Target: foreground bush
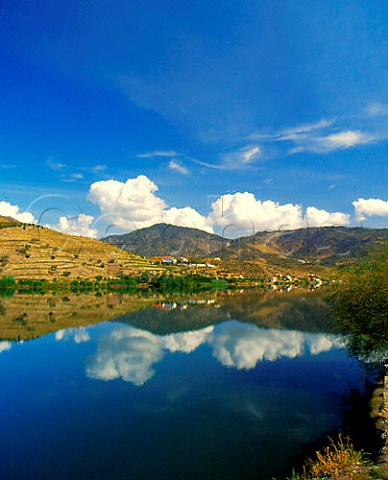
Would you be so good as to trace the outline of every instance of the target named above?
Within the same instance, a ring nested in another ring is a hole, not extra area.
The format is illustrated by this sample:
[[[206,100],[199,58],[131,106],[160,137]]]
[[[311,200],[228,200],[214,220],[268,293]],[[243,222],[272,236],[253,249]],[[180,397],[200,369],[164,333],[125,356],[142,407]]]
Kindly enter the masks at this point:
[[[371,464],[365,454],[354,450],[353,446],[348,438],[344,440],[340,434],[337,442],[331,441],[330,445],[326,447],[321,451],[316,452],[316,459],[309,459],[306,463],[301,474],[293,472],[292,477],[287,480],[377,480],[387,479],[382,474],[377,467]]]

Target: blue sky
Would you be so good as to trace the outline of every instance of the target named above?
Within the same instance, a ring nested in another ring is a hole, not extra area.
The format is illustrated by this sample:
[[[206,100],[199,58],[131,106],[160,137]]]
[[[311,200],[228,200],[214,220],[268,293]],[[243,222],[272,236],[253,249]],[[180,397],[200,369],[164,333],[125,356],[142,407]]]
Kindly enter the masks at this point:
[[[296,228],[305,224],[387,226],[388,206],[386,161],[388,144],[388,5],[382,1],[295,0],[219,1],[60,1],[2,1],[0,5],[0,101],[0,212],[46,223],[64,231],[101,236],[108,230],[124,231],[162,221],[219,231],[233,223],[235,234],[266,229]]]

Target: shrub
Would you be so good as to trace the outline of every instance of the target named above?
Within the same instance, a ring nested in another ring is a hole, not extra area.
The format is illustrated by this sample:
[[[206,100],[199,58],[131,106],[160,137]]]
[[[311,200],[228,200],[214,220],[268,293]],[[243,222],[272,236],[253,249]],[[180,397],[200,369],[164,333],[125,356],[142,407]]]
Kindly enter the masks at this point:
[[[330,439],[330,445],[326,447],[321,451],[316,452],[316,460],[309,459],[303,469],[303,474],[297,474],[293,472],[292,476],[289,480],[311,480],[320,479],[353,480],[371,480],[378,477],[374,476],[374,469],[370,464],[364,453],[356,451],[348,437],[344,440],[340,434],[337,443]]]
[[[14,277],[12,276],[5,276],[1,278],[0,279],[0,289],[9,289],[13,290],[16,289],[16,281]]]
[[[8,263],[9,257],[5,255],[1,256],[0,257],[0,267],[3,267],[7,265]]]

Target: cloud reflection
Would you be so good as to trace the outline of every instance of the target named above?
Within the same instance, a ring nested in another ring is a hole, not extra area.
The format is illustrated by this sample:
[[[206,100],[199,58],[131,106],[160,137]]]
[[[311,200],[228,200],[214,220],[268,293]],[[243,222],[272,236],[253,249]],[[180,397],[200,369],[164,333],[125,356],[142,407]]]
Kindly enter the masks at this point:
[[[86,360],[86,374],[91,378],[108,381],[120,378],[137,386],[142,386],[155,375],[154,365],[161,361],[166,354],[180,352],[189,354],[194,351],[200,346],[206,344],[212,349],[213,355],[222,365],[242,370],[253,369],[259,361],[274,361],[280,358],[294,358],[308,354],[315,355],[328,351],[339,346],[323,334],[315,334],[296,331],[259,328],[255,326],[234,321],[229,321],[222,324],[205,328],[197,331],[159,336],[146,331],[127,326],[118,328],[100,338],[98,344],[97,352]]]
[[[129,327],[122,327],[101,338],[98,346],[97,353],[87,361],[86,371],[89,377],[104,380],[110,380],[121,378],[138,386],[144,385],[155,373],[153,365],[161,360],[167,352],[179,352],[190,353],[206,342],[207,337],[212,331],[214,327],[209,327],[199,331],[159,336],[153,334],[149,332]]]
[[[87,342],[90,340],[90,336],[86,328],[85,327],[81,327],[79,328],[63,329],[56,332],[55,335],[55,340],[58,341],[73,339],[75,343],[79,344],[82,343]]]
[[[294,358],[305,355],[307,353],[314,355],[331,350],[334,346],[332,341],[322,334],[314,334],[295,331],[271,329],[260,329],[253,325],[242,324],[232,321],[220,325],[215,333],[209,342],[213,347],[213,356],[222,364],[229,367],[248,370],[254,368],[259,361],[274,361],[282,357],[290,358]]]
[[[12,346],[11,342],[3,341],[1,341],[0,344],[0,353],[10,350]]]

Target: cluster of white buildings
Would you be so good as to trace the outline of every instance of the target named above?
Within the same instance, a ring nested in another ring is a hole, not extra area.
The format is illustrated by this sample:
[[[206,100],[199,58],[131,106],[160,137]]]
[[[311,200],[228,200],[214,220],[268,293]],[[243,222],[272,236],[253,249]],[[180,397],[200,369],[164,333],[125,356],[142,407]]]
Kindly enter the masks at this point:
[[[217,267],[213,264],[207,263],[189,263],[189,260],[185,257],[181,257],[177,258],[172,256],[165,256],[160,259],[160,262],[164,264],[175,265],[184,265],[193,268],[215,268]]]

